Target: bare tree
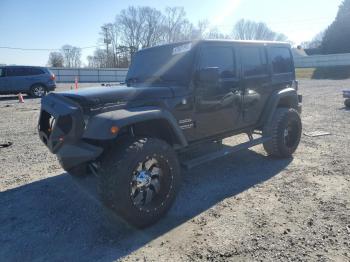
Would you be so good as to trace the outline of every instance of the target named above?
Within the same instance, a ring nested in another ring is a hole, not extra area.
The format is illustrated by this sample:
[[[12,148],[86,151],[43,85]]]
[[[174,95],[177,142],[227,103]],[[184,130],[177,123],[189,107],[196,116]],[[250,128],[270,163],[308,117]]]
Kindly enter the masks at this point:
[[[256,22],[248,20],[241,19],[241,20],[237,22],[233,29],[232,36],[234,39],[243,40],[263,40],[282,41],[286,41],[287,37],[281,33],[277,33],[273,31],[264,23],[260,22]]]
[[[188,21],[186,18],[186,14],[184,8],[182,7],[168,7],[165,9],[164,28],[164,36],[165,42],[170,43],[180,41],[186,39],[184,38],[189,38],[188,33],[188,29],[192,27],[192,26]]]
[[[81,63],[81,49],[70,45],[65,45],[61,48],[61,52],[62,54],[64,59],[64,63],[65,67],[70,67],[68,68],[75,67],[80,67]]]
[[[87,67],[90,68],[97,68],[97,66],[95,62],[95,57],[90,55],[88,56],[87,57],[88,64]]]
[[[144,22],[142,26],[143,32],[141,39],[141,44],[143,49],[144,48],[154,46],[162,42],[163,26],[164,21],[164,17],[161,12],[154,8],[146,7],[142,7],[139,12],[142,12],[142,17],[144,18]]]
[[[220,31],[217,27],[213,27],[215,28],[211,28],[209,32],[206,35],[205,33],[205,38],[212,39],[228,39],[231,37],[228,35],[224,34],[221,32]]]
[[[88,56],[87,58],[88,62],[88,66],[92,68],[101,68],[106,67],[107,55],[107,54],[106,50],[100,49],[96,49],[94,52],[93,56]]]
[[[323,31],[319,33],[310,41],[301,43],[301,47],[304,48],[308,49],[317,48],[321,47],[323,38],[324,38],[325,32],[326,31]]]
[[[51,52],[49,55],[48,66],[53,67],[63,67],[64,61],[63,55],[59,52]]]
[[[144,14],[141,7],[135,7],[131,6],[126,9],[122,10],[116,19],[116,24],[120,27],[121,37],[123,43],[130,48],[131,54],[138,50],[142,45],[142,41],[144,26],[145,19]]]
[[[137,7],[131,6],[120,11],[114,23],[104,24],[101,28],[101,37],[99,41],[102,43],[107,40],[106,49],[97,49],[94,55],[88,57],[89,65],[93,67],[127,67],[134,53],[140,49],[154,46],[159,44],[176,42],[190,40],[197,40],[205,38],[214,39],[227,39],[229,38],[249,40],[273,40],[286,41],[287,37],[285,35],[272,31],[266,24],[242,19],[235,25],[231,36],[223,33],[216,27],[212,28],[208,20],[201,20],[195,25],[189,22],[183,7],[168,7],[162,12],[154,8],[148,7]],[[63,52],[66,66],[72,66],[69,62],[70,52]]]
[[[100,42],[106,44],[109,46],[108,51],[106,48],[106,55],[104,63],[104,67],[117,67],[118,63],[118,47],[120,43],[120,34],[119,30],[118,25],[117,23],[107,23],[109,24],[104,24],[101,28],[100,36],[101,34]]]
[[[192,28],[192,34],[191,38],[192,40],[196,40],[206,38],[207,32],[209,29],[209,21],[207,20],[200,20],[199,22],[198,20],[197,26]]]

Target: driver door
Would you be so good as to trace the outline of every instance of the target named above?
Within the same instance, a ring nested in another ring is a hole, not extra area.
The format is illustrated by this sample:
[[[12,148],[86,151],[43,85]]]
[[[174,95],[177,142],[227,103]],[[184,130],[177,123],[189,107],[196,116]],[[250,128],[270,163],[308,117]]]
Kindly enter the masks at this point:
[[[225,44],[213,44],[207,43],[200,48],[200,52],[198,60],[198,72],[212,68],[217,68],[219,77],[217,82],[210,82],[200,81],[197,76],[195,83],[195,102],[196,136],[199,139],[217,135],[240,128],[242,95],[242,88],[240,84],[236,62],[235,50],[233,45]]]

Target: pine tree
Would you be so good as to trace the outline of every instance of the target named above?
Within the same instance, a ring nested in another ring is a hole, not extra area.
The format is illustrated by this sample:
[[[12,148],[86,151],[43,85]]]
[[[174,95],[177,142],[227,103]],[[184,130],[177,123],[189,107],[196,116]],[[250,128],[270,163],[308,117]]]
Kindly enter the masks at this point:
[[[328,28],[325,33],[324,37],[322,41],[322,46],[321,46],[323,54],[342,53],[350,53],[350,0],[344,0],[340,6],[337,16],[335,20]]]

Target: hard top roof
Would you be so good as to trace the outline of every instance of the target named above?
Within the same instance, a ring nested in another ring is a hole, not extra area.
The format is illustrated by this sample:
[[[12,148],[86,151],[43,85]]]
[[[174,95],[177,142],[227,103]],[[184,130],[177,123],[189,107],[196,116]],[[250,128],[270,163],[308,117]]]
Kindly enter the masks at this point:
[[[11,67],[12,68],[20,68],[18,67],[23,68],[39,68],[44,69],[47,67],[37,66],[33,66],[23,65],[25,66],[19,65],[3,65],[1,66],[0,64],[0,67],[5,68],[5,67],[7,68]]]
[[[282,46],[291,47],[291,45],[287,42],[275,41],[255,40],[241,40],[221,39],[204,39],[202,40],[184,41],[172,43],[167,44],[159,45],[152,47],[141,49],[140,51],[146,50],[155,49],[158,47],[165,46],[176,46],[184,44],[192,43],[193,45],[197,45],[203,43],[222,43],[243,44],[248,44],[246,45],[252,44],[267,45],[271,45]]]

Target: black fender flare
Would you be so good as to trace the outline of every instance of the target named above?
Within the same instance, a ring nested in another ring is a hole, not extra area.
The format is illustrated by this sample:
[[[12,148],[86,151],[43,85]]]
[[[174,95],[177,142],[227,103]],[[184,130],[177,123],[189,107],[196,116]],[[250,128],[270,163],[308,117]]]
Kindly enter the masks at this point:
[[[138,108],[120,109],[117,110],[106,112],[92,116],[89,120],[85,131],[82,137],[87,139],[106,140],[110,140],[116,138],[119,134],[112,134],[110,130],[112,126],[116,126],[120,129],[135,124],[152,120],[166,120],[176,137],[177,141],[180,146],[185,147],[188,145],[187,141],[182,131],[178,125],[176,120],[172,114],[166,110],[156,107],[142,107]]]
[[[282,90],[277,90],[272,93],[266,105],[259,122],[259,126],[263,126],[267,123],[270,123],[273,117],[273,115],[276,109],[281,102],[286,103],[286,106],[298,110],[299,101],[298,99],[298,95],[296,90],[292,88],[286,88]]]

